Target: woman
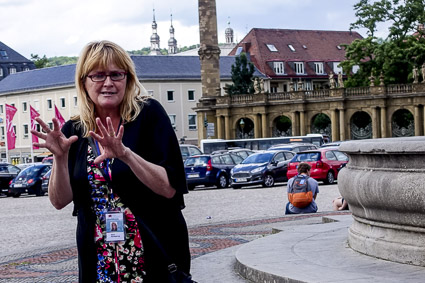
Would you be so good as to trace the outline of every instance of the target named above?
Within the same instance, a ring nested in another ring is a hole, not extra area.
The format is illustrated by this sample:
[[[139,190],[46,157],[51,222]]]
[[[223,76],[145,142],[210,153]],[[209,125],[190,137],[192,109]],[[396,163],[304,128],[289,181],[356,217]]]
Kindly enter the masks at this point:
[[[190,261],[187,227],[181,211],[184,207],[183,194],[187,193],[184,169],[177,139],[165,110],[156,100],[140,97],[144,90],[137,78],[133,62],[125,50],[112,42],[101,41],[88,44],[82,51],[77,64],[75,77],[80,115],[73,118],[64,125],[61,132],[57,119],[53,118],[53,131],[40,119],[36,119],[46,133],[30,131],[46,142],[35,145],[51,150],[54,160],[49,186],[49,198],[54,207],[61,209],[73,201],[78,218],[77,241],[79,256],[79,282],[167,282],[167,264],[151,237],[137,221],[141,219],[153,232],[169,256],[181,271],[189,273]],[[106,233],[106,218],[124,222],[126,233]],[[114,239],[117,235],[123,239]]]

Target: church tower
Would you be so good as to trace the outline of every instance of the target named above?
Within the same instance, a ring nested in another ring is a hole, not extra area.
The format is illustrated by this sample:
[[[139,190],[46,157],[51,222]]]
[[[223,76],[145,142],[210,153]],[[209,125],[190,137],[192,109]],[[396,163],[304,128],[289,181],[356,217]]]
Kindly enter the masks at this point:
[[[233,43],[234,33],[233,29],[230,26],[230,19],[228,22],[228,26],[225,31],[225,36],[226,44],[231,44]]]
[[[170,39],[168,41],[168,54],[176,54],[177,52],[177,41],[174,37],[174,28],[172,22],[172,13],[171,16],[171,25],[169,30],[170,34]]]
[[[149,55],[161,55],[160,50],[160,38],[158,34],[157,33],[157,24],[155,18],[155,9],[153,9],[153,17],[152,28],[153,32],[151,38],[151,49]]]

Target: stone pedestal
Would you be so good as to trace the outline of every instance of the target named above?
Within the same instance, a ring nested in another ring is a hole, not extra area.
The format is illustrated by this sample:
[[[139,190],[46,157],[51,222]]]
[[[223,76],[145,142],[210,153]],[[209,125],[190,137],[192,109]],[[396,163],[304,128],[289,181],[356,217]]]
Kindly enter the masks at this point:
[[[339,189],[343,197],[347,200],[354,219],[353,225],[350,227],[348,241],[351,248],[361,253],[371,256],[396,262],[425,266],[425,137],[411,137],[409,138],[394,138],[351,141],[341,144],[340,150],[348,154],[350,159],[346,168],[342,169],[338,178]]]

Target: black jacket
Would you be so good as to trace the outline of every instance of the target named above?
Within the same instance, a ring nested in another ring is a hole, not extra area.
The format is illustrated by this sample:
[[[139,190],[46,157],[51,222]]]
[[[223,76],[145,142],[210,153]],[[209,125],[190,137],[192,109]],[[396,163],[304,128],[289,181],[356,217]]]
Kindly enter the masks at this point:
[[[135,121],[124,124],[123,144],[146,160],[165,168],[171,184],[177,192],[172,199],[167,199],[154,193],[142,183],[138,179],[127,165],[116,158],[112,165],[112,184],[114,191],[130,209],[136,217],[140,217],[153,232],[159,240],[168,254],[175,262],[179,269],[189,274],[190,264],[190,257],[188,235],[186,224],[181,212],[184,207],[183,194],[187,193],[185,174],[178,142],[168,116],[162,106],[155,99],[148,99],[143,105],[142,111]],[[69,171],[73,193],[73,200],[78,219],[77,232],[77,242],[79,258],[79,274],[80,282],[96,282],[96,265],[97,259],[94,242],[94,231],[95,219],[90,206],[90,194],[91,188],[88,182],[86,168],[88,139],[81,137],[82,133],[78,123],[74,121],[69,121],[61,128],[66,137],[76,135],[80,138],[72,145],[69,155]],[[167,266],[157,248],[145,231],[141,228],[141,234],[145,255],[145,265],[148,276],[144,282],[166,282]]]

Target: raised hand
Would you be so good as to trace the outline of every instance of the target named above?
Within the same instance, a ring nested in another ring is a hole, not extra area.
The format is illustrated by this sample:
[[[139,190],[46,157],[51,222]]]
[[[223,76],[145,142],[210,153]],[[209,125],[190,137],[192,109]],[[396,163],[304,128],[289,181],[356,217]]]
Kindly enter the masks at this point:
[[[41,118],[37,117],[35,120],[39,123],[41,127],[46,133],[39,132],[35,130],[31,130],[31,133],[44,140],[46,143],[34,143],[34,145],[42,148],[46,148],[56,157],[54,158],[59,158],[63,157],[68,154],[71,144],[78,140],[78,136],[72,136],[68,138],[61,132],[60,127],[59,121],[55,118],[52,119],[53,125],[53,131],[49,127]]]
[[[126,148],[122,142],[123,132],[124,134],[124,127],[121,125],[116,135],[110,117],[106,117],[107,129],[100,119],[101,118],[96,118],[96,123],[101,134],[97,134],[92,131],[89,132],[90,136],[96,140],[100,144],[103,149],[103,151],[94,161],[95,164],[100,164],[104,159],[120,158],[126,154]]]

